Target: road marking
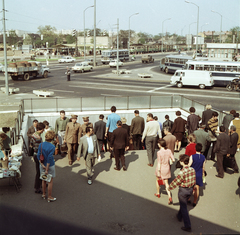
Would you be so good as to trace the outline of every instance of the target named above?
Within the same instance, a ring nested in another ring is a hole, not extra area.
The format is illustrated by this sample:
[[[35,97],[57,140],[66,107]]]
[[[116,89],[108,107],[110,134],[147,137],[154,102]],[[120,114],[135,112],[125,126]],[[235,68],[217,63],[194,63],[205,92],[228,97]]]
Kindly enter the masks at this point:
[[[152,90],[146,91],[149,92],[155,92],[153,91],[164,89],[173,85],[167,85],[162,87],[156,88]]]
[[[70,93],[74,93],[74,91],[70,91],[62,90],[49,89],[47,90],[53,91],[66,92]]]
[[[47,78],[43,79],[30,80],[31,82],[42,81],[47,80]]]
[[[118,95],[108,94],[100,94],[103,96],[120,96],[122,95]]]

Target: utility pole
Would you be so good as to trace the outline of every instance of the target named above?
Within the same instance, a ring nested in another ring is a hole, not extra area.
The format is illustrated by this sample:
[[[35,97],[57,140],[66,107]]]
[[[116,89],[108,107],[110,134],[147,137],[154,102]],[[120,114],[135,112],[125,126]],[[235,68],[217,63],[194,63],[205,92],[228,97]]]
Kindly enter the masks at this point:
[[[4,50],[4,55],[5,71],[5,91],[7,96],[9,96],[8,78],[7,65],[7,54],[6,39],[6,34],[5,19],[5,7],[4,0],[2,0],[3,6],[3,11],[2,9],[3,15],[3,34]]]
[[[119,17],[117,20],[117,73],[119,77],[119,62],[118,64],[119,58]]]
[[[96,0],[94,0],[94,68],[96,65]]]

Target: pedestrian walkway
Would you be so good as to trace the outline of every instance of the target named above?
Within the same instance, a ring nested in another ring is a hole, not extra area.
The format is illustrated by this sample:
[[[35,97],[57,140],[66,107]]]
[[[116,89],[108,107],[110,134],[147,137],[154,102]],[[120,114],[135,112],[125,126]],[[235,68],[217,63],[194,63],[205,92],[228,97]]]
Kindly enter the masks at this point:
[[[16,193],[14,186],[8,186],[8,180],[0,180],[0,203],[1,207],[0,220],[3,225],[1,231],[12,235],[13,230],[17,234],[96,234],[186,234],[181,228],[184,224],[177,221],[176,216],[179,206],[177,195],[178,189],[173,190],[173,205],[168,205],[168,198],[165,189],[161,187],[161,199],[156,197],[155,175],[156,159],[154,167],[147,166],[147,159],[146,150],[140,151],[129,151],[126,155],[127,171],[114,171],[115,161],[109,158],[109,153],[105,153],[105,157],[94,167],[95,173],[92,186],[88,186],[84,159],[75,162],[69,167],[67,157],[56,156],[56,175],[53,186],[53,196],[57,198],[57,202],[49,203],[41,199],[41,195],[34,193],[35,163],[28,157],[24,157],[21,171],[22,175],[21,181],[22,187],[20,193]],[[192,233],[197,234],[238,234],[240,230],[240,218],[239,214],[240,208],[239,198],[240,190],[237,186],[237,180],[240,174],[231,174],[230,169],[223,179],[216,178],[216,163],[207,160],[206,167],[207,171],[206,184],[200,191],[200,196],[196,207],[188,206],[192,227]],[[172,180],[178,171],[173,164],[172,169]],[[182,149],[180,153],[175,153],[175,159],[186,150]],[[237,161],[240,165],[240,153],[236,153]]]

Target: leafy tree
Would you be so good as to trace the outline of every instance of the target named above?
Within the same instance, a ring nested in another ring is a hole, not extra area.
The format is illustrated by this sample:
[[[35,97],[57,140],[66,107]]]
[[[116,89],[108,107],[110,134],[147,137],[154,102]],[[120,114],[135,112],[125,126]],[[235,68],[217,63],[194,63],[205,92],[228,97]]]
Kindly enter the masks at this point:
[[[148,34],[143,32],[139,32],[141,33],[138,33],[139,41],[138,43],[143,44],[147,43],[148,41],[149,43],[149,38],[152,36]]]
[[[76,37],[68,34],[67,36],[66,34],[66,40],[67,44],[72,44],[76,42]]]
[[[42,44],[45,44],[45,46],[47,41],[48,43],[48,47],[50,47],[55,44],[56,41],[55,40],[58,36],[53,32],[57,29],[56,28],[49,25],[45,25],[47,26],[40,26],[38,27],[38,31],[40,35],[44,35],[43,36]]]
[[[9,32],[9,36],[7,37],[7,41],[8,43],[7,44],[11,46],[12,45],[18,44],[16,43],[20,40],[19,39],[15,31],[16,30],[12,30]]]

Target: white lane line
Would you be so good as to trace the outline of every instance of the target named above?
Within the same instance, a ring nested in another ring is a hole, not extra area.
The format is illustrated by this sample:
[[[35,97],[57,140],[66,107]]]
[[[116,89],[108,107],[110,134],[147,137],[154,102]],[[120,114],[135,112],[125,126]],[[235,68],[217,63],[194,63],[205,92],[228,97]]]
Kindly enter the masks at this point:
[[[30,80],[31,82],[42,81],[47,80],[47,78],[43,79]]]
[[[56,91],[63,92],[74,93],[74,91],[70,91],[62,90],[48,89],[51,91]]]
[[[123,95],[119,95],[107,94],[100,94],[103,96],[121,96]]]
[[[152,90],[146,91],[149,92],[155,92],[153,91],[164,89],[173,85],[167,85],[162,87],[156,88]]]

